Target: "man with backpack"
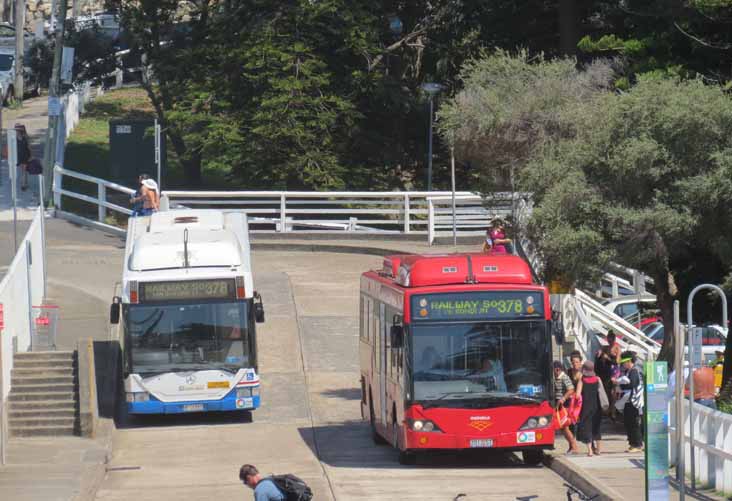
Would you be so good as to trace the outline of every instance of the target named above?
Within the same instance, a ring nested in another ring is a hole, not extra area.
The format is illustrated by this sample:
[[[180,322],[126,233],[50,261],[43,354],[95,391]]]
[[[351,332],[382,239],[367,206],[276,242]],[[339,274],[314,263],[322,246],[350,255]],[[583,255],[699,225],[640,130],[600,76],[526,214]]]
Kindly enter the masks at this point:
[[[267,477],[262,477],[256,467],[249,464],[245,464],[240,469],[239,477],[242,482],[249,487],[254,490],[254,501],[310,501],[313,495],[311,490],[304,481],[294,475],[289,474],[281,475],[275,475]]]

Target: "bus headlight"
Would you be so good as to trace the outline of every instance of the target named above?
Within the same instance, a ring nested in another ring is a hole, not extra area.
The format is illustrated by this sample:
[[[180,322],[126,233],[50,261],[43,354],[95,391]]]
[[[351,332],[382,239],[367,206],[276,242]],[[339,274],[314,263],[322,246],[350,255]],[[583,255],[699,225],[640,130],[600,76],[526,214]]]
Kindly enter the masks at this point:
[[[252,388],[239,388],[241,389],[237,389],[237,398],[241,398],[250,397],[252,396]]]
[[[528,430],[547,427],[551,422],[552,418],[551,414],[547,416],[533,416],[527,419],[525,423],[518,429],[522,430]]]
[[[140,402],[144,402],[149,401],[149,392],[133,392],[131,393],[126,393],[126,401],[129,403]]]
[[[407,421],[409,427],[412,431],[423,432],[439,432],[441,431],[432,421],[428,420],[419,419],[415,420],[409,419]]]

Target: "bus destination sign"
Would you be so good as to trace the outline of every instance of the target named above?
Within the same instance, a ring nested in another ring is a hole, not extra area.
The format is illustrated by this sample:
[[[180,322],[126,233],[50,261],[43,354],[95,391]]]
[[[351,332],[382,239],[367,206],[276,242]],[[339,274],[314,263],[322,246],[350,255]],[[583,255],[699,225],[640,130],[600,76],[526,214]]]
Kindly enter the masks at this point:
[[[148,282],[140,283],[140,298],[141,302],[154,302],[183,300],[204,299],[236,299],[236,294],[235,279],[213,279],[211,280],[169,281],[159,282]]]
[[[411,299],[411,318],[416,321],[455,320],[496,320],[507,319],[542,318],[544,313],[543,294],[538,291],[482,291],[478,292],[413,295]]]

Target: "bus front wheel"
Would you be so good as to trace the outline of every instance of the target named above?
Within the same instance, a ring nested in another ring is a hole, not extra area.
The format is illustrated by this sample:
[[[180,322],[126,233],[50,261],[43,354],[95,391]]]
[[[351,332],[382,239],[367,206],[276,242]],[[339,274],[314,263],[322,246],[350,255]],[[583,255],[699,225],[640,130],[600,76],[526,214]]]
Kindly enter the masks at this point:
[[[399,450],[399,456],[398,460],[401,465],[415,465],[416,463],[417,457],[416,453],[407,451],[403,451]]]
[[[539,449],[535,450],[526,450],[522,451],[522,455],[523,461],[526,465],[537,466],[542,462],[543,456],[543,451]]]

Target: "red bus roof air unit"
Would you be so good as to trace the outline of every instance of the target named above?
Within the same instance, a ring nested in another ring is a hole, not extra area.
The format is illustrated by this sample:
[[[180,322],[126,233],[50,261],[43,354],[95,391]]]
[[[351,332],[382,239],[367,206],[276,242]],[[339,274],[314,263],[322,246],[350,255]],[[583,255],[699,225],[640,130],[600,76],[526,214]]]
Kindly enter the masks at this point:
[[[385,259],[384,264],[389,260],[394,269],[398,268],[396,275],[396,282],[405,287],[413,287],[473,283],[507,283],[532,285],[533,281],[531,272],[527,263],[518,256],[510,255],[477,254],[424,255],[389,256]]]

